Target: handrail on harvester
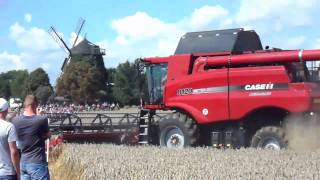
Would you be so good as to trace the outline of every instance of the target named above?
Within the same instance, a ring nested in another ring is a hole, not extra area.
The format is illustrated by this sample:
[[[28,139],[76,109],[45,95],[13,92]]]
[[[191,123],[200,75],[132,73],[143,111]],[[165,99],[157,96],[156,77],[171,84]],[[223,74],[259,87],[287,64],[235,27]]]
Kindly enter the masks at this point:
[[[199,57],[195,62],[193,72],[203,69],[203,67],[207,65],[212,66],[221,66],[236,65],[255,64],[278,63],[298,62],[313,61],[320,61],[320,49],[318,50],[290,50],[270,52],[267,51],[263,52],[252,53],[236,55],[217,56],[207,57]]]

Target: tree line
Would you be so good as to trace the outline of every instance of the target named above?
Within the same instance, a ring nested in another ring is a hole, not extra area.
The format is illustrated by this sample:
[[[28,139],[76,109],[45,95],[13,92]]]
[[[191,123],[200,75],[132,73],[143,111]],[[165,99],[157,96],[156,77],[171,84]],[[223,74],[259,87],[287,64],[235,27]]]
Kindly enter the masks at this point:
[[[121,105],[140,105],[140,99],[145,97],[147,93],[145,74],[138,70],[137,60],[134,62],[127,61],[118,65],[116,68],[109,68],[105,69],[101,67],[101,64],[90,64],[88,59],[81,57],[77,57],[82,60],[72,62],[68,65],[60,77],[56,81],[55,87],[52,87],[47,73],[41,67],[29,73],[27,70],[15,70],[6,72],[0,74],[0,96],[7,99],[12,98],[19,98],[23,99],[27,94],[33,94],[38,97],[41,104],[53,101],[58,96],[63,97],[71,103],[80,104],[89,104],[106,102],[113,103],[118,103]]]
[[[42,68],[39,68],[29,73],[27,70],[14,70],[3,73],[0,74],[0,96],[6,98],[6,99],[13,98],[18,98],[22,99],[23,98],[28,94],[32,94],[36,95],[39,99],[40,103],[46,103],[46,102],[49,98],[49,97],[53,95],[53,88],[50,83],[48,75]]]

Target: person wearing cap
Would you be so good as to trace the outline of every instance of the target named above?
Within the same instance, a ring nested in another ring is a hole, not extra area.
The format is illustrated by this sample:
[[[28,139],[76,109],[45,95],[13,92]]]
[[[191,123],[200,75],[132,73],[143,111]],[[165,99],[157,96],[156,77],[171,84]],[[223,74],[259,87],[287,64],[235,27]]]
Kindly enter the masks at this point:
[[[27,95],[24,102],[24,111],[22,115],[14,118],[12,122],[15,126],[17,132],[19,143],[19,147],[21,150],[21,158],[20,167],[21,169],[20,174],[22,180],[38,179],[45,180],[50,179],[48,164],[46,159],[45,148],[45,140],[50,137],[48,122],[48,120],[46,116],[37,115],[38,102],[36,97],[32,95]]]
[[[19,179],[20,173],[19,160],[20,162],[19,155],[16,145],[17,137],[14,125],[7,121],[5,119],[8,113],[9,106],[8,102],[4,99],[0,97],[0,180],[14,180]]]

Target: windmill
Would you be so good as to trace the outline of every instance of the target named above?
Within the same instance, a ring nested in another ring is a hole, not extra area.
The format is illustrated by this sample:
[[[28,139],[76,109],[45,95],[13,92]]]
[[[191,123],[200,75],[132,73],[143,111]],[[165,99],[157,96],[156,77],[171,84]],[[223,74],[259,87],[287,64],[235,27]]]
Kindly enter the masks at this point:
[[[48,31],[49,33],[58,44],[68,55],[64,60],[63,65],[62,63],[61,71],[63,72],[66,65],[70,62],[72,55],[71,50],[65,42],[61,36],[56,30],[54,26],[51,26],[49,30]],[[76,37],[73,43],[72,44],[72,48],[74,48],[76,44],[82,29],[83,29],[85,22],[86,21],[82,18],[80,18],[78,24],[76,28]]]

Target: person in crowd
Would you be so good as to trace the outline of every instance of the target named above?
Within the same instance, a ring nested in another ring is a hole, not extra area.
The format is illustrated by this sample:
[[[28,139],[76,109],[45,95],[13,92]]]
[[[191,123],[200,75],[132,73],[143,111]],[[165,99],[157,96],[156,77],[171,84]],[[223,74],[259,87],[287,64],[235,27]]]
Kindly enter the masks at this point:
[[[17,132],[19,143],[19,147],[21,150],[20,174],[22,180],[38,179],[45,180],[50,179],[47,160],[46,161],[45,146],[45,140],[50,137],[49,127],[48,124],[48,120],[46,116],[37,115],[38,102],[36,97],[32,95],[27,95],[24,102],[24,111],[22,115],[17,117],[12,120]]]
[[[9,122],[5,120],[8,113],[9,105],[9,104],[5,99],[1,98],[0,99],[0,180],[14,180],[19,179],[20,173],[19,158],[19,154],[16,145],[17,137],[14,125]]]

